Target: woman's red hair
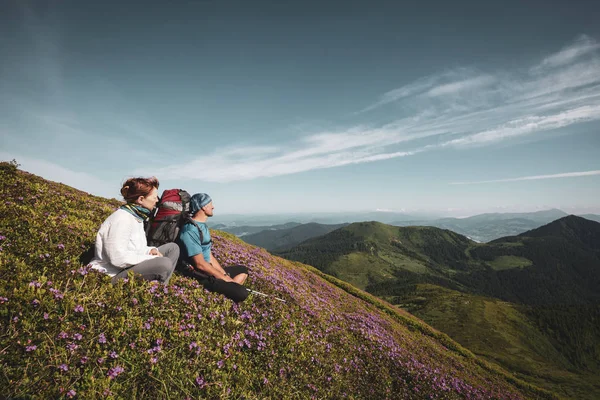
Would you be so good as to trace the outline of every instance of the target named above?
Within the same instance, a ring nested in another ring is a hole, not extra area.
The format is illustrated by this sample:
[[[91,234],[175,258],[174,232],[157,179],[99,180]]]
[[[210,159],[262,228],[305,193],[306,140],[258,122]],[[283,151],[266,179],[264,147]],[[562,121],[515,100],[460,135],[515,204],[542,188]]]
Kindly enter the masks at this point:
[[[125,201],[132,204],[136,200],[141,196],[147,196],[154,188],[158,189],[159,185],[159,181],[156,177],[144,178],[131,178],[126,181],[123,185],[121,189],[121,193]]]

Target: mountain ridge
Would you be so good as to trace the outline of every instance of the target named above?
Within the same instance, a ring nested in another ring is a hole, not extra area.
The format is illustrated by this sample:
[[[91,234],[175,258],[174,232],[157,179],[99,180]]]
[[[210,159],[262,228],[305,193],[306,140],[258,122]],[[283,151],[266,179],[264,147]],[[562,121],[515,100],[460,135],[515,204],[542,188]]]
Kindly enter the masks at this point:
[[[570,241],[575,240],[584,245],[594,249],[600,250],[600,223],[581,217],[573,215],[569,215],[538,228],[518,235],[521,237],[549,237],[549,236],[562,238]]]
[[[547,265],[554,265],[570,251],[578,254],[577,263],[587,266],[585,271],[580,268],[572,269],[587,276],[579,277],[579,281],[597,285],[596,270],[592,267],[600,255],[596,254],[600,224],[577,216],[566,216],[536,230],[532,230],[519,235],[500,238],[487,244],[477,244],[466,237],[449,230],[432,227],[397,227],[374,221],[351,224],[323,236],[310,239],[291,249],[276,253],[287,258],[306,262],[336,276],[336,260],[341,256],[360,253],[379,259],[381,263],[388,264],[387,271],[395,264],[410,272],[426,272],[435,277],[441,271],[447,279],[455,279],[457,284],[464,285],[475,284],[457,272],[469,273],[476,279],[489,279],[492,275],[505,278],[528,271],[543,273],[540,269]],[[522,266],[510,269],[501,264],[519,259]],[[586,244],[582,249],[573,244],[573,228],[578,232],[578,243]],[[558,232],[559,227],[563,227],[562,235],[547,236],[550,230]],[[498,297],[497,292],[480,292]],[[595,299],[590,290],[584,295]],[[408,263],[394,262],[405,258]],[[515,298],[505,298],[510,302]],[[581,231],[590,233],[584,235]],[[485,285],[495,283],[491,281]],[[555,293],[561,298],[565,297]]]
[[[437,218],[417,219],[409,215],[403,215],[403,220],[388,221],[377,216],[388,216],[389,213],[357,213],[350,215],[340,214],[348,219],[342,222],[341,217],[326,217],[332,221],[338,218],[336,224],[347,224],[355,222],[362,222],[372,220],[397,226],[432,226],[453,231],[464,235],[478,242],[488,242],[502,237],[516,235],[536,228],[568,214],[558,209],[552,209],[534,212],[516,213],[486,213],[463,218],[453,218],[449,217]],[[220,229],[241,236],[252,234],[257,234],[255,241],[259,241],[262,247],[279,250],[271,243],[277,239],[273,237],[263,242],[259,235],[261,231],[281,230],[282,236],[287,234],[284,230],[295,226],[304,225],[308,226],[313,223],[325,224],[321,217],[307,215],[300,219],[304,222],[294,222],[280,223],[273,225],[240,225],[236,223],[232,225],[218,223],[210,227]],[[600,223],[600,216],[589,214],[580,216]],[[310,233],[307,228],[302,228],[307,230],[306,236],[317,237],[324,233],[320,230]],[[245,221],[244,216],[240,214],[238,223]],[[288,216],[288,221],[297,217],[296,215]],[[287,217],[281,215],[279,219]]]
[[[419,225],[420,226],[431,226],[445,229],[449,229],[467,236],[479,242],[488,242],[503,237],[516,235],[533,229],[557,219],[569,215],[558,208],[534,212],[524,213],[490,213],[480,214],[464,218],[443,218],[432,220],[420,221],[416,220],[410,221],[392,223],[392,225],[401,226]]]

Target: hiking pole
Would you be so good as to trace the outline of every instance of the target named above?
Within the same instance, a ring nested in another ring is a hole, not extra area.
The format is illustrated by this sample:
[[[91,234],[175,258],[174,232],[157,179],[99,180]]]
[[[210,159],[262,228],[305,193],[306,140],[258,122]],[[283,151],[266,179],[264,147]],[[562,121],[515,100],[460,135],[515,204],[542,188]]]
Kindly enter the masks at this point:
[[[257,291],[246,288],[246,290],[250,293],[251,293],[263,296],[264,297],[270,297],[282,302],[286,303],[286,301],[280,298],[270,295]]]

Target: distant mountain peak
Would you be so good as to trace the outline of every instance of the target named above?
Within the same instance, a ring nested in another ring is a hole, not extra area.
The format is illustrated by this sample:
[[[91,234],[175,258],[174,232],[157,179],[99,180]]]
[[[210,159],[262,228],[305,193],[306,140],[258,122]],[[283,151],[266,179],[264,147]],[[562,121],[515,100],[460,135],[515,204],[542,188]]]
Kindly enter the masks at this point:
[[[571,241],[575,240],[593,248],[600,248],[600,223],[593,221],[574,215],[568,215],[535,229],[523,233],[517,236],[524,237],[557,237]]]

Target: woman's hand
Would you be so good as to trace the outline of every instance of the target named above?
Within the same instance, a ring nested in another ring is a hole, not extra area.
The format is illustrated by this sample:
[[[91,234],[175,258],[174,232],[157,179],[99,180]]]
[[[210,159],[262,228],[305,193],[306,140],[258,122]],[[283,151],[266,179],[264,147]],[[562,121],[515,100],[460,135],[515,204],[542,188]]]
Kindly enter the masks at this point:
[[[150,255],[152,255],[162,257],[163,255],[159,252],[157,248],[154,248],[150,250]]]

